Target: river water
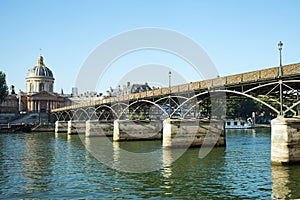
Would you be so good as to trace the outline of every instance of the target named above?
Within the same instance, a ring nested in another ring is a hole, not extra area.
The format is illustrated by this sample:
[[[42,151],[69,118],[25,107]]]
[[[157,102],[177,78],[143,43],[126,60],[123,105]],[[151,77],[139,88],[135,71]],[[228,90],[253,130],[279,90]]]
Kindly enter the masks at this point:
[[[97,160],[87,149],[78,135],[67,136],[66,134],[42,133],[14,134],[0,134],[0,199],[121,199],[141,199],[145,198],[160,199],[275,199],[293,199],[300,198],[300,166],[270,166],[270,129],[254,129],[252,130],[233,130],[226,133],[227,144],[226,148],[215,148],[203,159],[198,158],[199,148],[188,149],[180,158],[162,166],[157,170],[145,173],[131,173],[115,170]],[[162,150],[160,141],[140,142],[121,142],[119,148],[135,151],[145,151]],[[172,160],[172,151],[161,156],[163,160]]]

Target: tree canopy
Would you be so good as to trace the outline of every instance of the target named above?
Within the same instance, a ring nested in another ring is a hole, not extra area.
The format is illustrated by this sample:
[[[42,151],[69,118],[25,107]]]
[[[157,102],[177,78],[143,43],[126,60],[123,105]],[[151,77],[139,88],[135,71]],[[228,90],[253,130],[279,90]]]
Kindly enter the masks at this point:
[[[8,94],[8,88],[6,82],[6,77],[5,72],[4,74],[1,70],[0,73],[0,103],[2,103],[2,102]]]

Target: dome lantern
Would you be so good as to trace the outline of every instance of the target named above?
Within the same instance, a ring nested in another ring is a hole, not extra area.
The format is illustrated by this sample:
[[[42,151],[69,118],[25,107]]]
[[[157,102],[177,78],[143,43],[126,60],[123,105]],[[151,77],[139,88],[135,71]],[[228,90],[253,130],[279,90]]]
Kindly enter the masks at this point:
[[[43,57],[41,54],[38,58],[37,65],[35,66],[45,66],[43,62]]]

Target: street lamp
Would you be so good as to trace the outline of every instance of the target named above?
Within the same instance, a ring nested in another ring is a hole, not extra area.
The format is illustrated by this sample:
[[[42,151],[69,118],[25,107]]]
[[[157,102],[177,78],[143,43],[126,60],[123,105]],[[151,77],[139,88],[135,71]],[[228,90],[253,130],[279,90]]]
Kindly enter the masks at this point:
[[[283,76],[282,75],[282,49],[283,43],[280,41],[278,44],[279,54],[280,58],[279,73],[279,77]]]
[[[278,68],[279,72],[279,79],[280,95],[280,115],[283,115],[283,98],[282,83],[281,76],[282,78],[282,49],[283,43],[280,41],[278,44],[279,55],[280,57],[279,70]]]

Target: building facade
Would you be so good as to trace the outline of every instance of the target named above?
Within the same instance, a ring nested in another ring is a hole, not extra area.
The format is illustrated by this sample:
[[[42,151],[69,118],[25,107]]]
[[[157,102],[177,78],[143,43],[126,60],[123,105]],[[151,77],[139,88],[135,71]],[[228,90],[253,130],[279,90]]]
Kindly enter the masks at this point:
[[[29,113],[33,112],[40,113],[49,113],[53,109],[71,105],[71,101],[67,98],[54,92],[54,81],[55,79],[51,70],[45,64],[44,59],[41,54],[38,58],[36,65],[29,69],[25,78],[26,82],[26,91],[24,92],[20,91],[17,95],[14,91],[7,96],[0,106],[0,113]]]
[[[40,55],[35,66],[28,70],[26,78],[26,96],[27,96],[26,100],[27,104],[26,108],[27,112],[50,112],[50,110],[70,105],[70,100],[58,94],[53,92],[54,84],[54,77],[52,71],[45,65],[43,56]]]

